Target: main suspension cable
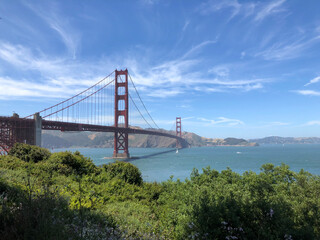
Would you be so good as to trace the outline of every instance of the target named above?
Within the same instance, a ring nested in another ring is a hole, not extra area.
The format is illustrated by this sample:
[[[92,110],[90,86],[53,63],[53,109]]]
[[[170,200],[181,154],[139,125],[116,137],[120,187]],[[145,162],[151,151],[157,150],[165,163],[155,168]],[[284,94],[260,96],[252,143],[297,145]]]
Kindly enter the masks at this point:
[[[143,106],[150,118],[157,128],[160,129],[153,119],[146,107],[141,98],[139,93],[138,92],[134,83],[132,79],[130,74],[128,74],[132,83],[133,86]]]
[[[112,75],[115,71],[112,72],[107,76],[102,79],[98,82],[90,87],[74,96],[67,99],[57,104],[42,110],[37,113],[41,113],[48,110],[60,105],[71,100],[88,91],[96,86]],[[33,114],[29,115],[24,118],[28,118],[33,116]]]
[[[150,124],[145,118],[139,109],[135,102],[130,94],[128,94],[135,107],[143,119],[147,124],[150,128],[153,128]],[[120,77],[120,81],[123,82],[124,82],[121,77],[122,76],[118,76]]]

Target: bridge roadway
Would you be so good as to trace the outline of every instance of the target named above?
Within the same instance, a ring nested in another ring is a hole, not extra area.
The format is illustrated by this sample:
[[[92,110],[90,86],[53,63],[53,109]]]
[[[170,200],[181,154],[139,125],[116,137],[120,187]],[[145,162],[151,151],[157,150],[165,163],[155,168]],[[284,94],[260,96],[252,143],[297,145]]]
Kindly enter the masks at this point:
[[[181,142],[186,142],[183,138],[167,133],[151,130],[140,129],[134,128],[127,128],[121,127],[107,126],[99,125],[85,124],[66,122],[65,122],[42,120],[42,129],[45,130],[50,130],[71,131],[82,131],[103,132],[122,132],[130,134],[140,134],[153,135],[167,137],[176,139]]]
[[[180,143],[180,147],[186,147],[189,145],[187,141],[181,137],[177,136],[167,133],[159,131],[142,129],[134,128],[129,128],[109,126],[86,124],[75,123],[69,122],[51,121],[42,119],[30,119],[14,117],[4,117],[0,116],[0,151],[8,151],[13,146],[15,142],[19,142],[26,143],[33,145],[41,146],[41,130],[58,130],[67,132],[68,131],[72,132],[79,131],[106,132],[119,132],[131,134],[142,134],[160,136],[176,139]]]

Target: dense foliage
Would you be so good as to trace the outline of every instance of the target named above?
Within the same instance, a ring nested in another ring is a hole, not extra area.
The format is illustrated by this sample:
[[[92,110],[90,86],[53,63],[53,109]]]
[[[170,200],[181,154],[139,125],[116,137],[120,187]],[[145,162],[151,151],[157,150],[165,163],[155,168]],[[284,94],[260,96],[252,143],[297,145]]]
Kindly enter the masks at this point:
[[[51,153],[46,150],[34,146],[18,145],[6,156],[0,157],[0,236],[5,239],[288,239],[320,239],[320,178],[302,170],[298,173],[291,171],[287,165],[275,166],[269,164],[263,165],[260,173],[248,172],[241,175],[229,169],[220,172],[207,168],[200,173],[194,168],[189,180],[181,181],[169,180],[160,184],[143,182],[139,169],[127,162],[117,162],[97,168],[90,159],[84,157],[78,152]]]
[[[139,185],[141,185],[143,181],[140,170],[136,167],[128,162],[124,162],[116,161],[114,164],[104,165],[104,169],[112,179],[116,177],[128,183]]]
[[[51,153],[50,152],[50,151],[44,148],[41,148],[37,146],[33,146],[26,144],[20,143],[16,143],[12,149],[10,150],[9,155],[14,156],[26,162],[31,162],[29,161],[37,162],[48,159]]]

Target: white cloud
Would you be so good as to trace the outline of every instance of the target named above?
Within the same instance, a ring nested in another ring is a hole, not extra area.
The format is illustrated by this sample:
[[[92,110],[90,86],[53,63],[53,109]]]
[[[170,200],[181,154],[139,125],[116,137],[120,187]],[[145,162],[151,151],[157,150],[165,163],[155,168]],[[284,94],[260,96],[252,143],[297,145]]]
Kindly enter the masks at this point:
[[[263,124],[265,124],[264,127],[281,126],[286,126],[291,124],[292,123],[284,122],[274,121],[276,122],[267,122]]]
[[[26,97],[30,96],[34,98],[36,97],[55,98],[65,98],[71,94],[75,94],[84,89],[78,88],[71,88],[65,87],[61,85],[58,86],[49,84],[38,83],[25,80],[18,81],[8,78],[4,78],[0,77],[0,99],[7,100],[14,98],[19,98],[23,99]]]
[[[223,9],[232,9],[232,14],[231,18],[239,13],[242,5],[237,2],[239,1],[235,0],[227,0],[223,1],[217,0],[210,0],[206,2],[201,4],[198,9],[198,11],[202,14],[207,15],[205,14],[210,14],[211,12],[215,12],[219,11]]]
[[[147,96],[162,98],[170,97],[175,96],[182,93],[182,91],[180,90],[176,90],[172,89],[174,90],[158,89],[160,90],[154,90],[146,94],[149,95]]]
[[[32,79],[15,77],[4,77],[6,73],[2,73],[1,84],[0,98],[9,100],[14,98],[39,97],[57,98],[58,97],[67,97],[83,89],[92,85],[102,79],[106,73],[107,66],[113,66],[108,61],[94,62],[90,63],[70,60],[63,58],[49,58],[41,52],[34,53],[30,49],[20,45],[14,45],[7,43],[0,42],[0,61],[10,65],[14,69],[18,69],[17,72],[21,75],[28,76],[31,72],[33,76]],[[14,73],[16,70],[12,70]]]
[[[316,125],[320,125],[320,121],[318,120],[314,120],[316,121],[310,121],[305,124],[305,125],[312,126]]]
[[[59,34],[61,36],[62,40],[65,44],[68,50],[72,55],[73,59],[77,58],[76,57],[76,53],[78,46],[79,38],[80,37],[75,34],[70,34],[69,30],[64,28],[67,25],[56,20],[50,19],[48,21],[52,29],[56,30]]]
[[[157,0],[140,0],[140,2],[144,5],[153,5],[159,1]]]
[[[243,91],[249,91],[261,88],[264,86],[261,84],[268,81],[264,79],[234,80],[228,80],[228,69],[223,67],[211,69],[217,73],[217,78],[211,78],[204,72],[197,69],[201,63],[200,59],[186,59],[187,56],[191,55],[205,46],[214,42],[212,41],[205,41],[192,48],[180,58],[162,63],[154,66],[146,67],[146,62],[136,58],[136,56],[125,60],[114,58],[112,63],[108,60],[102,59],[95,62],[90,62],[70,60],[67,58],[49,58],[39,50],[35,52],[21,45],[16,45],[0,42],[0,60],[19,70],[19,75],[32,72],[32,80],[25,79],[23,87],[19,85],[20,80],[15,77],[10,79],[13,94],[10,98],[17,96],[32,97],[37,96],[30,91],[27,91],[29,82],[33,82],[37,78],[37,85],[53,89],[61,89],[68,94],[74,93],[74,89],[82,89],[91,85],[103,78],[104,74],[113,70],[109,66],[115,66],[115,63],[119,63],[119,66],[128,66],[130,71],[139,90],[145,95],[162,98],[171,97],[188,92],[188,93],[196,91],[212,93],[235,89]],[[44,94],[37,93],[43,97],[52,97],[43,89]],[[0,92],[0,96],[8,96]],[[39,91],[42,89],[35,86]]]
[[[309,81],[310,82],[306,84],[303,86],[307,86],[311,84],[318,83],[320,80],[320,76],[319,76],[315,78],[313,78],[313,79]]]
[[[190,20],[187,20],[184,25],[182,31],[184,32],[186,30],[190,23]]]
[[[194,86],[194,90],[195,90],[199,92],[204,92],[213,93],[226,92],[226,91],[220,88],[208,87],[200,87],[196,86],[195,88]]]
[[[46,22],[60,37],[62,41],[65,45],[68,51],[71,55],[74,60],[76,57],[77,50],[80,42],[80,34],[72,27],[68,18],[64,17],[56,11],[53,5],[49,4],[45,9],[39,5],[30,4],[26,2],[23,3],[30,9],[38,16]]]
[[[35,52],[28,48],[21,45],[15,45],[3,42],[0,41],[0,61],[2,58],[3,61],[8,63],[21,71],[37,71],[47,78],[55,78],[59,77],[68,79],[68,77],[73,76],[77,76],[78,79],[80,76],[92,76],[92,72],[96,77],[97,73],[101,76],[102,69],[106,69],[106,66],[110,66],[112,64],[108,61],[103,59],[95,62],[87,62],[70,60],[67,58],[62,57],[58,58],[51,58],[39,50]],[[78,83],[82,81],[77,80]]]
[[[260,89],[264,88],[262,87],[264,86],[260,83],[255,83],[257,84],[243,86],[242,89],[245,91],[250,91]]]
[[[183,55],[182,59],[188,58],[189,57],[193,54],[198,52],[202,48],[210,44],[213,44],[217,42],[217,39],[213,41],[205,41],[193,47]]]
[[[293,91],[301,95],[305,95],[316,96],[320,96],[320,92],[319,91],[309,90],[295,90],[297,91]]]
[[[188,104],[180,104],[182,105],[177,105],[178,108],[181,108],[189,110],[193,107],[192,106]]]
[[[7,43],[0,42],[0,58],[14,66],[18,68],[33,70],[37,70],[45,72],[57,72],[63,69],[63,65],[64,59],[48,59],[37,56],[28,48],[21,45],[15,45]],[[40,55],[45,55],[41,53]],[[59,68],[56,67],[59,66]]]
[[[218,76],[221,77],[228,77],[229,75],[229,69],[228,67],[223,65],[218,65],[220,66],[216,66],[209,70],[209,73],[213,73]]]
[[[300,56],[303,51],[307,49],[320,40],[320,36],[316,36],[316,37],[309,39],[300,38],[299,40],[295,40],[292,42],[288,41],[288,40],[275,43],[270,47],[267,48],[267,49],[260,52],[255,55],[263,58],[266,60],[283,60],[296,58]]]
[[[279,8],[286,0],[277,0],[270,3],[268,3],[264,6],[262,8],[256,15],[255,18],[256,21],[260,21],[264,19],[268,16],[283,11],[283,10]]]
[[[149,70],[144,70],[146,69],[144,64],[135,60],[131,59],[128,65],[130,67],[135,82],[139,89],[146,92],[150,96],[158,97],[162,96],[167,97],[187,92],[222,92],[231,91],[235,89],[243,91],[249,91],[263,88],[263,83],[269,82],[271,80],[255,78],[257,79],[230,80],[228,76],[229,75],[229,71],[227,67],[219,66],[211,69],[208,73],[214,73],[218,76],[214,77],[207,76],[207,73],[201,71],[197,68],[201,63],[201,61],[197,59],[193,59],[187,60],[179,58],[179,59],[166,62],[163,63],[150,68]],[[174,90],[168,92],[168,89],[176,89]]]
[[[245,124],[240,120],[236,119],[232,119],[224,117],[219,117],[215,120],[212,120],[204,118],[197,118],[197,119],[202,121],[204,122],[208,122],[213,125],[219,125],[217,124],[232,126],[241,125]]]
[[[163,97],[174,96],[181,93],[198,91],[201,92],[224,92],[227,90],[231,91],[233,89],[244,91],[249,91],[263,88],[263,83],[270,81],[266,79],[235,80],[230,80],[225,77],[221,78],[222,75],[227,76],[226,70],[219,69],[215,69],[219,76],[217,77],[211,78],[196,68],[201,62],[198,60],[175,60],[166,62],[154,67],[147,71],[136,61],[131,61],[130,65],[133,73],[133,77],[136,84],[150,96],[159,97]],[[169,87],[176,90],[168,91]]]
[[[194,119],[196,117],[191,116],[193,117],[185,117],[180,120],[185,120]]]
[[[247,17],[252,16],[255,22],[261,21],[271,15],[281,12],[285,10],[282,6],[286,0],[277,0],[270,2],[267,1],[263,2],[257,2],[251,1],[243,2],[239,3],[238,0],[208,0],[200,5],[197,10],[202,14],[205,15],[209,14],[213,12],[216,12],[224,10],[231,10],[231,14],[228,20],[232,19],[236,16],[240,16]]]
[[[223,80],[219,79],[215,78],[217,79],[208,80],[208,83],[215,84],[223,86],[230,88],[238,88],[247,87],[258,84],[261,84],[259,86],[263,87],[261,83],[269,81],[265,79],[261,79],[243,80]]]

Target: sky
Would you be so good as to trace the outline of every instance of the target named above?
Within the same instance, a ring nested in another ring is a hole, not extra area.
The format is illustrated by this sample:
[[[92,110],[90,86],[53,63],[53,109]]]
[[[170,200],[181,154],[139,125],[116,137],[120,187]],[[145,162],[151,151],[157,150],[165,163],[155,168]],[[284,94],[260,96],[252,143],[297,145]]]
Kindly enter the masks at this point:
[[[320,112],[318,108],[320,101],[320,0],[265,0],[261,1],[247,0],[208,0],[204,1],[192,0],[122,0],[64,1],[34,0],[24,1],[0,0],[0,115],[8,116],[15,112],[22,117],[37,112],[85,89],[116,69],[128,69],[148,110],[159,127],[170,130],[177,116],[182,117],[182,129],[205,137],[216,138],[236,137],[249,139],[271,136],[296,137],[320,137]]]

